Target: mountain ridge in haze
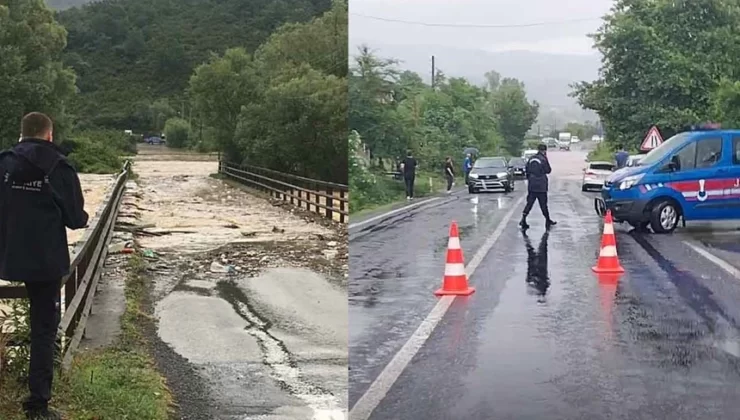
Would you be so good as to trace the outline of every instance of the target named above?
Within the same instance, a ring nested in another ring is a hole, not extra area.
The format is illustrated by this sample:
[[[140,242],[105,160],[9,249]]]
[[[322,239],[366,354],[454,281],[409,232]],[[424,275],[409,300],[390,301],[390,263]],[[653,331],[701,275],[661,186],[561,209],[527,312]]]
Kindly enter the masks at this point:
[[[599,54],[587,55],[546,53],[531,51],[508,51],[496,52],[443,46],[384,44],[352,38],[350,52],[353,56],[357,55],[359,46],[365,44],[379,57],[396,59],[400,61],[398,65],[400,69],[418,72],[428,83],[431,78],[431,56],[435,55],[435,67],[449,77],[464,77],[472,83],[478,85],[485,83],[485,73],[493,69],[504,77],[514,77],[524,82],[529,99],[540,102],[540,116],[538,124],[553,128],[571,121],[594,121],[598,117],[591,111],[582,109],[573,98],[568,96],[571,91],[570,84],[582,81],[591,81],[597,78],[601,60]]]

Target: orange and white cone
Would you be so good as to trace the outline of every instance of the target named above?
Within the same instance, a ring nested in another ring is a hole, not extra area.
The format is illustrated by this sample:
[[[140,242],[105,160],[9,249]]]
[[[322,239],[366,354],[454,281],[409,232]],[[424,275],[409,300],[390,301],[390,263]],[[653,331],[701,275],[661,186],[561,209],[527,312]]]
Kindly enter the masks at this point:
[[[457,224],[454,220],[450,227],[448,246],[443,284],[441,288],[433,293],[438,296],[455,295],[468,296],[475,292],[474,288],[468,286],[465,270],[463,254],[460,243]]]
[[[624,269],[621,265],[618,258],[616,246],[616,240],[611,212],[607,210],[604,223],[604,227],[600,251],[597,263],[592,269],[595,273],[623,273]]]

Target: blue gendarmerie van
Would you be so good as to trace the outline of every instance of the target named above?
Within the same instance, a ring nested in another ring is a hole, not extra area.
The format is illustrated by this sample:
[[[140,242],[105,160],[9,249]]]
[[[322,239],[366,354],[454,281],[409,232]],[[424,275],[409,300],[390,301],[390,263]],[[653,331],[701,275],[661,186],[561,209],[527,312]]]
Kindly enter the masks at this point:
[[[623,168],[613,173],[604,184],[600,197],[595,198],[594,205],[596,213],[603,216],[608,208],[615,222],[626,222],[638,229],[644,230],[650,227],[655,233],[670,233],[678,226],[679,222],[736,219],[740,219],[740,130],[722,130],[713,124],[677,134],[664,142],[644,156],[636,166]]]

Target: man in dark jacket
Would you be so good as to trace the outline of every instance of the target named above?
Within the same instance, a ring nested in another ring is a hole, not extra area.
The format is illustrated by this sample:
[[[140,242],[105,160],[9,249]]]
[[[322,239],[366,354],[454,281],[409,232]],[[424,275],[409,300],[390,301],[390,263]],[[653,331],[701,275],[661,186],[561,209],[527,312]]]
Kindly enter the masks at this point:
[[[547,229],[557,224],[550,217],[547,201],[548,199],[548,179],[547,175],[551,173],[551,168],[547,156],[547,146],[541,143],[538,147],[538,153],[531,157],[526,164],[526,175],[528,182],[528,193],[526,203],[520,223],[521,228],[525,230],[529,228],[526,219],[533,206],[535,201],[538,201],[542,213],[546,222]]]
[[[403,168],[404,178],[406,189],[407,200],[413,199],[414,195],[414,186],[417,163],[416,159],[413,156],[410,150],[403,162]]]
[[[60,317],[59,307],[61,280],[69,272],[70,260],[65,227],[76,229],[85,227],[89,216],[84,210],[84,202],[80,182],[76,172],[52,139],[53,125],[49,117],[40,113],[31,113],[22,118],[20,143],[0,154],[0,278],[24,283],[30,302],[30,319],[31,343],[29,377],[30,397],[22,404],[28,419],[62,419],[61,415],[48,407],[51,394],[54,369],[55,344]]]

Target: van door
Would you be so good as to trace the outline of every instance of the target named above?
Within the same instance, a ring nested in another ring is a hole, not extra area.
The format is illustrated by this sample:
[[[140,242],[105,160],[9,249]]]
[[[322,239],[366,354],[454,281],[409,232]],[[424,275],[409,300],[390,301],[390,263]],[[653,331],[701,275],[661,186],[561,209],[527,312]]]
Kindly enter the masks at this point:
[[[687,144],[673,155],[669,162],[672,166],[670,170],[670,181],[667,186],[681,193],[684,200],[681,204],[683,209],[686,220],[709,220],[726,218],[732,213],[725,207],[730,196],[726,194],[727,187],[731,188],[735,181],[729,174],[730,154],[729,139],[718,133],[708,133],[692,142]]]
[[[730,138],[732,154],[728,160],[730,163],[727,168],[729,177],[728,187],[725,192],[728,212],[727,218],[740,219],[740,136],[736,135]]]

